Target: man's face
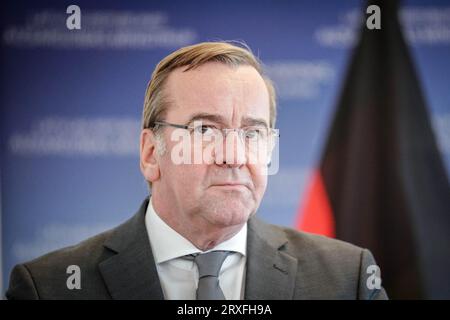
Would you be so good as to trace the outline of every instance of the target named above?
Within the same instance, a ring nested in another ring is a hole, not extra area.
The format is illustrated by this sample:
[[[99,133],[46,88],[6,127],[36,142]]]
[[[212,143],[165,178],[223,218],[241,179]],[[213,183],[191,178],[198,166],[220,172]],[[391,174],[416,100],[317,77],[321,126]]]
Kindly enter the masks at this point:
[[[177,129],[165,126],[161,128],[167,151],[158,158],[159,178],[153,182],[153,191],[162,194],[166,208],[183,221],[194,222],[198,220],[220,227],[239,225],[247,221],[250,216],[256,212],[265,191],[267,183],[264,164],[250,164],[245,150],[245,144],[235,136],[231,141],[234,154],[232,163],[174,164],[171,151],[178,142],[171,139],[171,134]],[[208,63],[184,73],[181,68],[173,71],[168,78],[165,87],[165,95],[170,104],[163,121],[175,124],[192,124],[194,119],[208,125],[213,125],[220,128],[240,128],[262,122],[269,126],[270,114],[268,90],[263,79],[253,67],[247,66],[232,67],[219,63]],[[224,159],[230,147],[224,145]],[[210,157],[217,157],[219,151],[214,151]],[[244,154],[244,158],[237,156]]]

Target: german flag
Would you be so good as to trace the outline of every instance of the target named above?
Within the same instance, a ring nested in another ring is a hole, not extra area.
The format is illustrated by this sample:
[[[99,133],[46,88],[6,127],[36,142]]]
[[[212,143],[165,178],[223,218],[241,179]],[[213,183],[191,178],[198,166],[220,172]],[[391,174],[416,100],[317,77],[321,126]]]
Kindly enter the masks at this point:
[[[383,284],[390,298],[399,299],[440,298],[450,298],[450,187],[444,166],[432,131],[430,118],[414,66],[402,33],[398,17],[398,5],[396,1],[372,1],[381,8],[381,29],[367,29],[365,20],[352,55],[325,147],[320,162],[312,175],[309,187],[299,209],[297,227],[302,230],[334,237],[370,249],[374,255],[381,269]]]

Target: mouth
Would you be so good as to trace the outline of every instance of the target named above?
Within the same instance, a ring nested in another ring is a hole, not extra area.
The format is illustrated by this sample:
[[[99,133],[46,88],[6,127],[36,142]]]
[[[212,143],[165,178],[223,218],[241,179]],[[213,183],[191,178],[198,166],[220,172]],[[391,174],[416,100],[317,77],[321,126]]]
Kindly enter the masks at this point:
[[[231,182],[229,183],[218,183],[211,185],[211,187],[224,189],[235,190],[241,190],[250,189],[249,185],[244,183],[239,183]]]

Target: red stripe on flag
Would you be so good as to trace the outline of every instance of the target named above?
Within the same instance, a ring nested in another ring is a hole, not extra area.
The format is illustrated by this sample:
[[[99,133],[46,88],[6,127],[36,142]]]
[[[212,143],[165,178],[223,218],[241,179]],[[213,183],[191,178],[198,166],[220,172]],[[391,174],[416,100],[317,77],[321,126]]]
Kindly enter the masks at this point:
[[[319,170],[315,170],[312,176],[303,204],[298,213],[297,228],[303,231],[324,235],[330,237],[335,237],[335,223],[333,214],[326,189],[321,174]]]

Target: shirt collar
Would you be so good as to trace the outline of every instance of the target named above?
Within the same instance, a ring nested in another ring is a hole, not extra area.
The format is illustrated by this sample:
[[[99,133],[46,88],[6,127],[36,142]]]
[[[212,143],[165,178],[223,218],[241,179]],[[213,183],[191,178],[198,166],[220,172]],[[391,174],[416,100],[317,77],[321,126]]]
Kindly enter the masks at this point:
[[[155,211],[152,204],[152,198],[150,197],[149,203],[147,209],[145,219],[146,228],[149,236],[152,251],[155,261],[157,264],[183,256],[198,253],[202,252],[197,248],[188,240],[181,235],[164,222]],[[221,243],[209,251],[223,250],[227,251],[238,252],[245,256],[246,254],[247,230],[247,222],[238,233],[231,238]]]

